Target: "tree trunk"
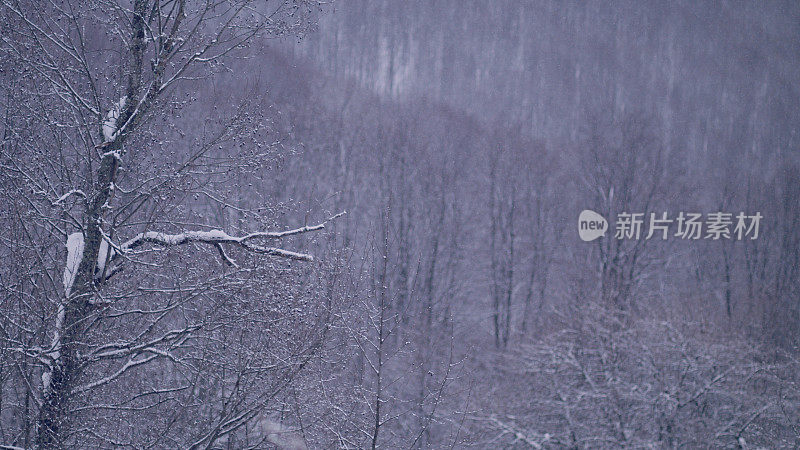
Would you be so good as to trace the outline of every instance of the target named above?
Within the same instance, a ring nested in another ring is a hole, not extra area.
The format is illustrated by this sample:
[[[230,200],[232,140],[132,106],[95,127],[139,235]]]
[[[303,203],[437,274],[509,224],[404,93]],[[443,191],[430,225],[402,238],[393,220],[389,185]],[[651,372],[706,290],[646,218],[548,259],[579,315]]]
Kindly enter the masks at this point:
[[[56,319],[51,368],[43,373],[43,402],[37,421],[37,443],[39,448],[63,448],[61,432],[63,426],[69,418],[69,408],[71,393],[75,383],[80,376],[81,366],[78,356],[78,347],[84,332],[85,320],[94,308],[92,301],[94,286],[94,273],[102,238],[101,226],[103,211],[111,197],[118,166],[118,160],[115,151],[108,151],[104,155],[97,173],[95,197],[89,206],[86,215],[84,246],[80,263],[72,286],[65,286],[66,293],[64,302],[59,308]]]

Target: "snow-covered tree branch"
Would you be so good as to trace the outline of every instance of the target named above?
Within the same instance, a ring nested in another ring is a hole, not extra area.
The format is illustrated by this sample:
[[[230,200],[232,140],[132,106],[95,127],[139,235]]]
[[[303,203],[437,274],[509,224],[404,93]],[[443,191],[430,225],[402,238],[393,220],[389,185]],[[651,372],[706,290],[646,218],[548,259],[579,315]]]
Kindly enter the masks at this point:
[[[194,242],[219,246],[225,244],[235,245],[252,252],[304,261],[313,261],[313,256],[309,254],[299,253],[274,247],[263,246],[256,243],[260,240],[278,239],[323,229],[327,221],[319,224],[278,232],[254,232],[238,237],[230,235],[221,230],[199,231],[190,231],[174,234],[169,234],[158,232],[148,232],[140,233],[116,248],[116,252],[112,250],[111,260],[119,254],[124,255],[128,252],[146,243],[164,246],[176,246]],[[233,261],[223,253],[226,263],[233,263]],[[342,215],[341,213],[331,217],[328,221],[333,220]]]

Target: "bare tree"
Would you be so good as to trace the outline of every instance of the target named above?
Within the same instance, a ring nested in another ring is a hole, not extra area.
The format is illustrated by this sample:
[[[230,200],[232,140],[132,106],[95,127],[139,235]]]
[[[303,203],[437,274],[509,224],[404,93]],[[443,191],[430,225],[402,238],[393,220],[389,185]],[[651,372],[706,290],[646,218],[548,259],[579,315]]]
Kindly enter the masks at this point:
[[[653,129],[653,125],[644,115],[632,113],[620,113],[619,117],[609,116],[596,116],[590,120],[586,148],[586,157],[583,161],[583,176],[591,197],[602,210],[602,214],[608,218],[610,230],[607,236],[597,240],[600,262],[600,284],[604,299],[612,306],[622,311],[628,311],[636,307],[633,294],[640,285],[647,269],[653,261],[653,255],[646,252],[653,243],[643,234],[633,236],[615,236],[615,219],[619,213],[638,214],[642,223],[639,232],[644,233],[647,219],[654,210],[657,201],[666,196],[663,180],[665,169],[661,146]]]
[[[255,302],[249,314],[246,305],[279,267],[265,262],[264,256],[311,262],[313,256],[274,246],[270,243],[322,229],[326,222],[280,231],[258,231],[268,224],[263,205],[245,205],[228,191],[229,172],[239,169],[251,174],[266,168],[278,150],[265,123],[243,106],[229,117],[210,118],[193,124],[181,120],[193,99],[181,93],[181,86],[204,82],[254,39],[304,32],[314,12],[310,3],[152,1],[26,4],[9,0],[1,4],[3,35],[0,46],[4,69],[13,72],[18,94],[6,99],[2,164],[5,196],[23,198],[12,206],[25,220],[14,225],[22,235],[19,280],[36,276],[36,288],[26,293],[6,284],[19,300],[18,306],[5,314],[5,346],[23,361],[19,375],[25,388],[26,418],[14,440],[27,443],[32,430],[39,448],[55,448],[92,440],[99,446],[122,445],[129,434],[87,421],[99,410],[111,411],[104,417],[151,409],[174,400],[189,412],[196,401],[216,402],[198,428],[174,429],[180,414],[141,439],[195,448],[208,447],[250,423],[298,368],[316,344],[284,347],[296,359],[280,369],[285,375],[265,383],[276,372],[265,364],[277,356],[270,334],[257,331],[285,320],[269,308],[294,302],[291,285]],[[240,213],[242,224],[259,228],[235,233],[218,229],[195,207],[186,208],[186,199],[199,197],[209,203]],[[206,257],[216,253],[219,262],[179,263],[169,247],[192,247]],[[238,351],[219,353],[208,345],[228,346],[234,337],[253,346],[250,357]],[[135,372],[161,378],[151,382],[131,376]],[[130,433],[146,424],[131,418]],[[62,247],[66,241],[66,255],[40,246]],[[247,315],[260,313],[264,323]]]

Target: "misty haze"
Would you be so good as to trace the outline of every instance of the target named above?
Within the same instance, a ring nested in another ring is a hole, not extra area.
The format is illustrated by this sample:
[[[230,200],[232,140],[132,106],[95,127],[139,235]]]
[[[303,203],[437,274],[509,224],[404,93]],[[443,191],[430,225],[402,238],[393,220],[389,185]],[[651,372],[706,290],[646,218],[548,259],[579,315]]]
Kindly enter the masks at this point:
[[[0,449],[563,449],[800,449],[800,4],[793,2],[656,2],[297,0],[0,0]]]

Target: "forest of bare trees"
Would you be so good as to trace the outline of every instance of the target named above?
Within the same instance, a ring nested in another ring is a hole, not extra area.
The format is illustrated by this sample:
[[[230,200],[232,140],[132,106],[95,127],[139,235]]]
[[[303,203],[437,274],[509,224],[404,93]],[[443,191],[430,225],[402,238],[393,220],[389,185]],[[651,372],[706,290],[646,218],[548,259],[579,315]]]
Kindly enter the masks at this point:
[[[438,2],[271,0],[0,0],[0,448],[389,448],[797,448],[800,444],[800,141],[799,7],[793,3],[565,3],[554,1]],[[578,237],[578,214],[588,208],[608,219],[609,232],[591,243]],[[705,218],[731,212],[728,237],[703,229],[696,240],[685,230],[694,212]],[[625,213],[642,216],[641,236],[615,235]],[[760,218],[760,228],[736,229],[738,215]],[[672,220],[664,235],[647,227],[668,217]]]

